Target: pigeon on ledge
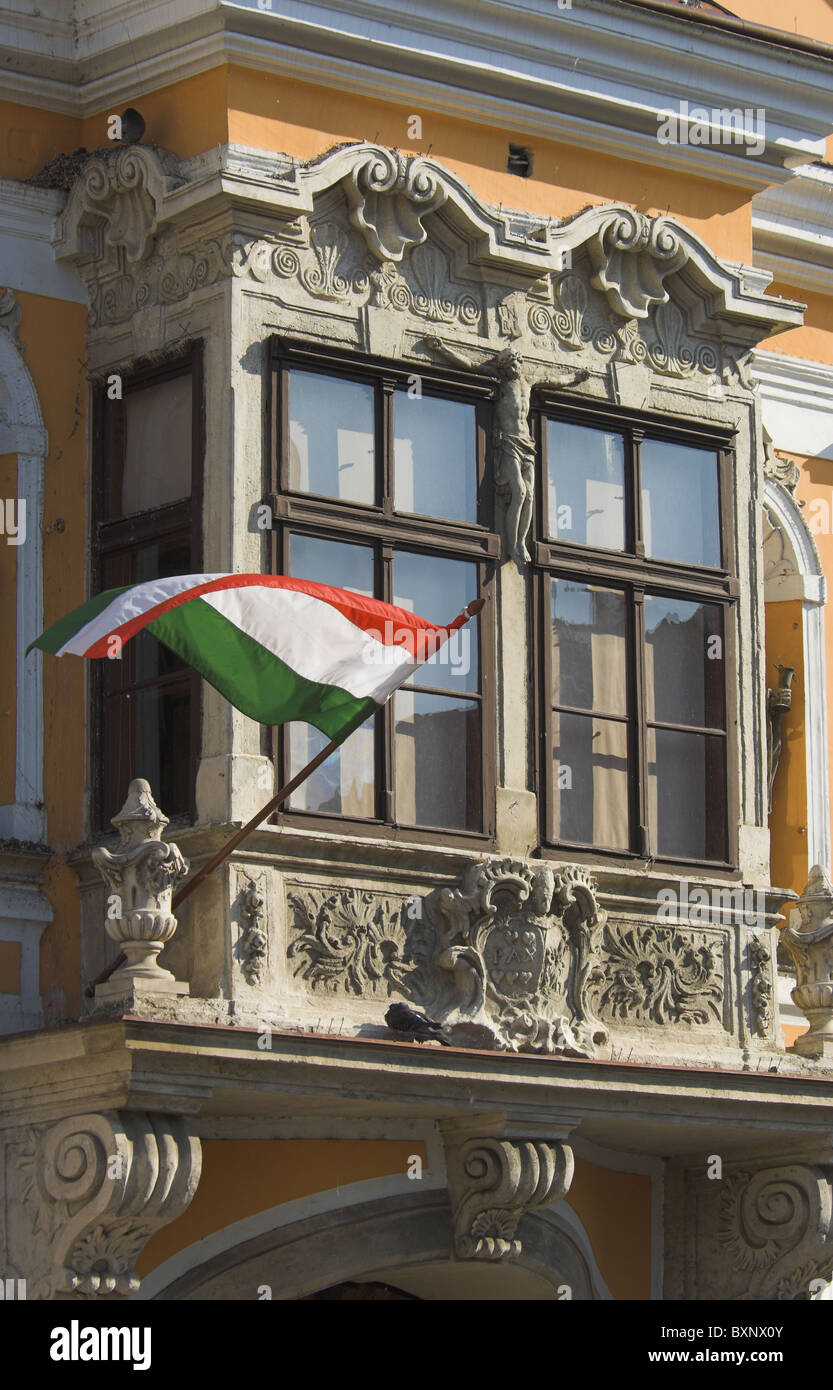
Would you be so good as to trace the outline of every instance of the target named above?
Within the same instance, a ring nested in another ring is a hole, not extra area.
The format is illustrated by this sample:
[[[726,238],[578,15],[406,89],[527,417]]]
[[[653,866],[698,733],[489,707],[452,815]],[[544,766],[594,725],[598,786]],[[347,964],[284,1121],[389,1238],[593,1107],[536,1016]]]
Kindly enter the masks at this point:
[[[441,1025],[414,1011],[406,1004],[399,1002],[391,1005],[386,1012],[385,1021],[390,1029],[411,1041],[423,1042],[434,1040],[446,1046],[452,1045],[443,1032]]]

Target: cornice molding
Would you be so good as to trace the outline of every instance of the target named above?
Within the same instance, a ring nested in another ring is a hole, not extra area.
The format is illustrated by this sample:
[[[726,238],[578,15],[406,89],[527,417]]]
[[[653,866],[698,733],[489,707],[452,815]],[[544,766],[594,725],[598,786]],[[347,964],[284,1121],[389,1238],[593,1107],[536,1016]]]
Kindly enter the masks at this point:
[[[460,178],[437,161],[363,142],[340,147],[304,165],[278,154],[270,160],[239,146],[223,147],[181,165],[170,152],[137,145],[90,159],[74,185],[56,228],[56,257],[92,279],[108,257],[122,249],[130,261],[145,259],[157,235],[168,225],[180,231],[205,224],[206,207],[233,205],[266,216],[274,233],[314,211],[315,198],[338,186],[346,197],[350,221],[380,269],[394,265],[427,238],[425,219],[437,213],[462,243],[469,268],[498,271],[528,289],[545,274],[558,273],[578,255],[586,259],[592,286],[603,294],[613,315],[626,321],[646,319],[652,309],[669,301],[670,291],[688,313],[694,333],[718,321],[729,339],[747,346],[802,321],[801,306],[763,294],[761,273],[722,263],[692,230],[670,217],[649,218],[623,205],[611,204],[587,209],[564,222],[488,207]]]
[[[299,0],[281,4],[280,14],[259,8],[256,0],[189,0],[171,24],[169,5],[129,3],[115,13],[95,0],[88,0],[74,40],[59,20],[55,42],[48,41],[42,22],[7,21],[0,31],[10,97],[82,117],[141,98],[143,94],[227,62],[413,106],[418,112],[439,111],[552,139],[581,140],[582,146],[759,189],[788,176],[788,163],[823,156],[823,143],[833,121],[828,63],[821,58],[751,42],[724,32],[691,32],[654,15],[595,0],[562,11],[541,0],[512,5],[509,29],[504,0],[419,0],[416,12],[372,0]],[[766,145],[761,158],[750,158],[743,147],[663,146],[656,140],[659,112],[678,109],[682,91],[699,92],[711,108],[766,108]]]
[[[788,183],[763,191],[755,196],[752,203],[752,226],[756,258],[781,281],[821,293],[833,294],[833,167],[817,164],[799,169]]]
[[[762,403],[764,424],[772,439],[774,448],[794,454],[833,459],[833,366],[774,352],[755,350],[750,371],[756,380]]]

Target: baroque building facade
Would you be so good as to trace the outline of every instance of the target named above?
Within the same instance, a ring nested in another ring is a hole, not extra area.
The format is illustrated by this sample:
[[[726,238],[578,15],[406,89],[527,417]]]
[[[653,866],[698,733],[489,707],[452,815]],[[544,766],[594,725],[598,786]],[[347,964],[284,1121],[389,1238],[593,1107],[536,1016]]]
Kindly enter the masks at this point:
[[[22,19],[6,109],[0,362],[7,607],[0,906],[3,1277],[25,1280],[29,1297],[233,1298],[792,1299],[827,1297],[832,1273],[833,937],[827,728],[833,342],[828,329],[833,45],[763,27],[768,17],[591,1],[574,9],[479,5],[464,62],[455,49],[453,16],[424,2],[395,36],[374,5],[334,11],[324,32],[304,4],[295,16],[205,2],[169,21],[145,11],[140,59],[106,29],[69,32],[56,5],[52,48]],[[99,591],[170,573],[278,572],[355,589],[443,621],[478,595],[487,600],[474,629],[350,741],[175,912],[171,894],[324,743],[306,725],[264,730],[145,638],[91,668],[25,651],[41,629]],[[686,95],[670,68],[686,52],[686,83],[768,116],[758,153],[736,141],[658,143],[656,113]],[[395,1000],[437,1019],[450,1046],[410,1042],[385,1024]],[[147,129],[131,143],[112,114],[139,107]],[[632,74],[613,87],[604,73],[627,56]],[[511,41],[495,14],[512,11]]]

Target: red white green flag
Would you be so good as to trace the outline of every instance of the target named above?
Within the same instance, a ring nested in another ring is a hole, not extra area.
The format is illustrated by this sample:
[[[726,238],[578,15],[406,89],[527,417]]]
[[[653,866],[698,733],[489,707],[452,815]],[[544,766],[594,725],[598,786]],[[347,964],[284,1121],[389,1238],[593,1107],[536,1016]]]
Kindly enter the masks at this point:
[[[93,658],[117,657],[124,642],[145,629],[195,669],[239,709],[257,721],[273,725],[299,719],[314,726],[333,740],[342,741],[380,707],[481,605],[472,605],[448,626],[440,626],[403,609],[347,591],[299,579],[255,574],[173,576],[104,592],[78,608],[45,631],[31,646],[58,656],[72,654]]]

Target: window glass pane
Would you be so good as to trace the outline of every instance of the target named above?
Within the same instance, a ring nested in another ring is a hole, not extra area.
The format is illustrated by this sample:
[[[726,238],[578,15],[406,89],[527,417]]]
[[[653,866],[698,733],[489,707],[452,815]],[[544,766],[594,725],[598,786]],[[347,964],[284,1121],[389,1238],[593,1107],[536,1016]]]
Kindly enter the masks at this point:
[[[552,667],[552,705],[562,705],[620,715],[627,714],[626,639],[626,598],[622,592],[562,579],[552,579],[551,584]]]
[[[376,812],[374,751],[375,747],[374,727],[375,719],[371,719],[352,734],[292,795],[286,804],[292,809],[367,819],[373,818]],[[289,725],[289,777],[296,775],[329,742],[329,738],[310,725],[294,722]]]
[[[192,438],[192,381],[189,373],[124,394],[123,402],[124,418],[124,450],[121,489],[121,514],[130,515],[189,497],[191,492]]]
[[[351,735],[287,801],[288,808],[361,818],[373,818],[376,814],[375,741],[373,719]],[[372,598],[374,590],[374,561],[372,548],[293,533],[290,537],[290,574],[294,577],[353,591]],[[314,727],[294,721],[289,725],[289,777],[295,776],[330,740]]]
[[[186,680],[121,693],[115,692],[107,697],[105,707],[107,759],[105,769],[105,825],[124,803],[130,781],[138,776],[148,779],[158,801],[169,817],[187,813],[191,803],[190,723],[191,717],[190,682]],[[106,667],[118,662],[105,662]]]
[[[725,741],[718,737],[664,730],[648,729],[648,771],[649,821],[652,841],[662,857],[726,861],[725,777]]]
[[[476,831],[482,828],[480,706],[472,701],[400,689],[394,695],[396,794],[396,816],[398,823]]]
[[[376,500],[374,450],[375,430],[374,390],[371,385],[310,372],[293,370],[289,377],[289,485],[290,489],[372,505]]]
[[[552,791],[554,836],[556,840],[609,848],[628,849],[629,843],[627,725],[620,722],[554,712],[552,716],[553,738],[553,762]]]
[[[393,571],[394,604],[438,624],[449,624],[477,594],[477,568],[476,564],[396,550]],[[411,683],[462,692],[478,690],[478,631],[476,619],[464,625],[418,669]]]
[[[649,595],[645,600],[647,706],[649,719],[661,722],[718,728],[724,727],[724,647],[722,613],[720,606]]]
[[[368,597],[374,596],[374,566],[372,547],[334,541],[293,533],[290,538],[290,557],[289,572],[293,577],[353,591]]]
[[[615,550],[623,550],[625,545],[625,474],[623,437],[617,434],[550,419],[547,423],[548,496],[549,534],[555,539]]]
[[[721,566],[721,546],[719,517],[718,464],[715,452],[646,438],[641,446],[642,521],[646,555],[687,564],[716,567]]]
[[[473,405],[429,396],[411,397],[405,392],[397,391],[394,398],[394,506],[399,511],[442,517],[452,520],[477,522],[477,483],[475,409]]]

